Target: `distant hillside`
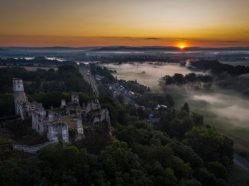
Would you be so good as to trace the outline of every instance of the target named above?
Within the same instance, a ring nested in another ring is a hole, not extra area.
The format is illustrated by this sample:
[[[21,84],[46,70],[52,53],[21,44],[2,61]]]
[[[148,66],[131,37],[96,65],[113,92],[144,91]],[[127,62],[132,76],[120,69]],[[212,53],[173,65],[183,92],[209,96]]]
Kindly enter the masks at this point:
[[[145,47],[147,46],[142,47],[138,47],[122,46],[113,46],[109,47],[102,47],[95,49],[91,50],[94,51],[156,51],[165,50],[163,51],[168,50],[168,51],[171,50],[180,50],[176,47],[165,47],[155,46]]]
[[[0,50],[6,50],[8,49],[13,50],[11,49],[18,50],[31,50],[29,51],[36,50],[83,50],[100,51],[162,51],[160,50],[167,51],[179,51],[179,48],[174,46],[113,46],[93,47],[71,47],[59,46],[56,46],[52,47],[4,47],[0,48]],[[195,47],[189,47],[184,50],[190,51],[201,50],[216,50],[220,51],[225,50],[225,51],[230,50],[249,50],[249,46],[247,47],[233,47],[215,48]]]

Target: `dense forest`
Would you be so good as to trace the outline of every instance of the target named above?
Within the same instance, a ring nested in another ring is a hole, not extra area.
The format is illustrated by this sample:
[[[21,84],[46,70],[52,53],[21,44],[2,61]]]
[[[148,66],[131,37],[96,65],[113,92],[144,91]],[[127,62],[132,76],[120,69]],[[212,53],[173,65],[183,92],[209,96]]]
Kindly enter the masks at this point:
[[[201,61],[192,62],[191,65],[195,68],[199,70],[206,71],[210,71],[214,74],[218,75],[224,73],[226,73],[233,76],[236,76],[244,74],[249,73],[249,67],[238,65],[239,66],[234,66],[227,64],[223,64],[218,61],[213,61],[207,60],[209,61],[203,60],[199,60]]]
[[[184,75],[177,73],[172,76],[167,75],[162,78],[166,85],[171,85],[173,84],[178,85],[182,85],[192,83],[212,83],[213,79],[210,75],[206,75],[191,73]]]
[[[213,78],[213,82],[215,82],[221,88],[234,90],[248,97],[249,89],[249,77],[248,75],[249,71],[249,67],[245,66],[234,66],[227,64],[222,64],[221,62],[217,61],[198,61],[191,63],[191,64],[193,68],[194,66],[195,70],[206,71],[210,72]]]
[[[52,66],[50,65],[58,66],[62,65],[69,64],[73,65],[74,63],[70,61],[64,61],[62,64],[62,62],[55,59],[51,60],[50,60],[45,57],[35,57],[30,59],[22,58],[0,58],[0,65],[13,66],[47,66],[45,65]]]
[[[91,94],[91,89],[89,85],[83,80],[76,66],[69,65],[59,66],[57,71],[53,70],[54,69],[46,70],[39,69],[36,71],[28,71],[23,68],[1,68],[0,71],[0,117],[11,115],[13,115],[14,109],[13,97],[12,78],[19,78],[23,79],[24,83],[25,91],[31,101],[35,101],[42,102],[46,108],[52,106],[56,107],[60,105],[60,101],[62,98],[68,100],[70,99],[70,92],[75,91],[81,92],[80,96],[82,101],[87,99]]]
[[[213,185],[226,185],[228,178],[229,168],[232,164],[232,141],[218,133],[213,129],[203,124],[203,117],[190,112],[186,105],[180,110],[171,109],[161,113],[160,120],[155,126],[144,122],[138,119],[138,115],[132,108],[124,107],[113,100],[102,99],[105,103],[110,105],[115,108],[112,113],[113,118],[114,137],[113,142],[102,150],[94,154],[81,147],[81,149],[76,146],[60,144],[46,147],[36,156],[21,158],[16,159],[16,155],[10,155],[0,163],[0,181],[1,185],[149,185],[191,185],[193,186],[204,185],[208,186]]]
[[[187,102],[178,111],[174,106],[174,101],[170,95],[156,94],[147,92],[139,95],[135,100],[139,105],[143,104],[144,110],[134,105],[124,104],[117,98],[113,98],[108,88],[108,82],[100,87],[100,101],[102,106],[109,109],[110,113],[113,131],[113,140],[105,146],[92,145],[91,147],[86,144],[57,144],[48,146],[41,150],[37,155],[33,156],[12,151],[5,154],[1,154],[0,163],[0,185],[6,186],[13,185],[47,185],[102,185],[110,186],[113,185],[140,185],[149,186],[153,185],[188,186],[224,186],[228,184],[229,172],[232,167],[233,143],[230,139],[219,133],[213,128],[207,125],[201,115],[192,112]],[[147,120],[148,116],[147,112],[157,112],[156,119],[153,123]],[[158,103],[168,105],[167,109],[164,109],[155,111],[154,108]],[[64,67],[57,72],[62,71],[67,74],[68,70],[74,67]],[[76,90],[74,85],[66,89]],[[22,124],[18,130],[22,130]],[[34,92],[31,87],[30,92]],[[50,78],[45,76],[41,78]],[[85,89],[81,89],[84,93]]]

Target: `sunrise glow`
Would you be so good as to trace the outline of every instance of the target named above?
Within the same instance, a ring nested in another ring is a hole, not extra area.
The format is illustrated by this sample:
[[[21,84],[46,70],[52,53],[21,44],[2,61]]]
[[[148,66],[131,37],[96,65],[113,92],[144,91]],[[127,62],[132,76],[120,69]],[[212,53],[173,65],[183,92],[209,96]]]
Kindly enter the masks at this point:
[[[249,46],[249,16],[248,12],[249,4],[248,0],[226,0],[213,1],[203,0],[199,1],[193,0],[180,0],[176,1],[168,0],[160,0],[150,1],[144,0],[122,1],[112,0],[102,1],[104,0],[80,1],[56,0],[52,1],[46,0],[42,1],[30,0],[24,1],[16,0],[0,1],[0,21],[1,25],[0,34],[0,46],[71,46],[75,47],[88,46],[115,46],[119,45],[130,46],[176,46],[182,49],[186,48],[186,45],[175,45],[179,41],[186,40],[190,42],[191,46],[212,47],[243,46]]]
[[[176,46],[180,49],[183,50],[187,47],[185,43],[180,43]]]

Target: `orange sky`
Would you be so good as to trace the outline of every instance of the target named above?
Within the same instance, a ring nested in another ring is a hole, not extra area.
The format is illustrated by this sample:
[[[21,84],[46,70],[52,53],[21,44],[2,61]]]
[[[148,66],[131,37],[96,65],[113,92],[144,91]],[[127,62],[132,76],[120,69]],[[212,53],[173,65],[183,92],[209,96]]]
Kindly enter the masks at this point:
[[[157,46],[177,45],[183,42],[188,46],[206,46],[210,47],[243,46],[249,46],[249,0],[153,0],[75,0],[71,1],[67,0],[9,0],[7,1],[0,1],[0,46],[74,46],[72,47],[116,45],[144,46],[159,45]]]

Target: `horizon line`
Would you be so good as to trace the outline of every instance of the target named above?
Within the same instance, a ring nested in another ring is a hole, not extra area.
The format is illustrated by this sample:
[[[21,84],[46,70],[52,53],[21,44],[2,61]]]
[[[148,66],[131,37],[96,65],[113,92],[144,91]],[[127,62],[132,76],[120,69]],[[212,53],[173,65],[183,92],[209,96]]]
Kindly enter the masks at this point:
[[[92,46],[75,46],[57,45],[59,46],[53,45],[55,46],[0,46],[0,49],[7,49],[22,48],[33,49],[52,48],[64,48],[73,49],[92,48],[131,48],[169,48],[176,49],[180,50],[178,46],[170,45],[161,46],[161,45],[122,45],[104,45],[98,46],[100,45]],[[248,48],[249,50],[249,45],[247,46],[219,46],[215,47],[199,46],[187,46],[183,49],[185,50],[190,49],[200,48],[198,49],[218,49],[241,48]]]

